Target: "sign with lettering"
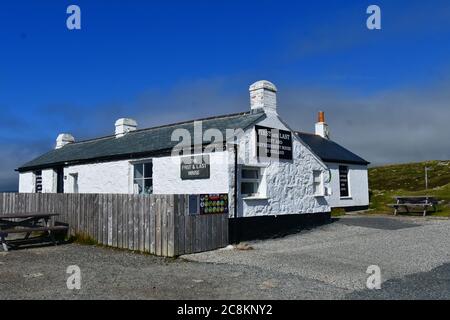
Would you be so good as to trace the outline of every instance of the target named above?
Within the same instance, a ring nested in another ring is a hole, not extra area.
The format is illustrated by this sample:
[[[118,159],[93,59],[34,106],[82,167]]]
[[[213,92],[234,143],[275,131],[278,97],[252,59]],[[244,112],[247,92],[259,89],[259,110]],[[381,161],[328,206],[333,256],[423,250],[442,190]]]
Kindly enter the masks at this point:
[[[257,154],[258,158],[265,157],[270,157],[275,158],[278,156],[279,159],[288,160],[293,160],[293,154],[292,133],[288,131],[261,126],[255,125],[256,133],[256,142]]]
[[[181,174],[181,180],[200,179],[210,179],[210,159],[209,155],[200,155],[196,156],[183,157],[181,160],[181,166],[180,170]]]
[[[200,194],[200,214],[228,214],[228,194]]]

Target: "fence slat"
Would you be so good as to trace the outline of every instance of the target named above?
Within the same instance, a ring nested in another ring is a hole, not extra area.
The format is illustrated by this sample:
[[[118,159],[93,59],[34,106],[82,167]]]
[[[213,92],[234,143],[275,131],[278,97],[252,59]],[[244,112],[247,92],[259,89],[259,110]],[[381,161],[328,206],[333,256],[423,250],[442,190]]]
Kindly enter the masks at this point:
[[[147,196],[120,194],[50,194],[0,193],[0,214],[34,212],[59,213],[54,221],[69,224],[69,235],[83,235],[95,240],[99,244],[151,253],[162,256],[175,256],[219,248],[228,245],[228,215],[188,215],[188,195],[153,195]]]

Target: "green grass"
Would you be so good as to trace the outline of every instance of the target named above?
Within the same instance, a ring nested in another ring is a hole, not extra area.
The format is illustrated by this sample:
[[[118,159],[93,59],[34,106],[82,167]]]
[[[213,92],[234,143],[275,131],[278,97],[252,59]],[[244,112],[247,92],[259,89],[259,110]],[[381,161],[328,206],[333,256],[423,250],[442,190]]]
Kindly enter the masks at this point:
[[[77,233],[76,235],[72,236],[69,238],[69,242],[73,242],[78,244],[89,245],[96,245],[98,244],[96,240],[85,234],[81,233]]]
[[[332,208],[331,212],[331,216],[334,217],[344,216],[346,213],[344,209],[342,208]]]
[[[431,215],[450,217],[450,161],[428,161],[419,163],[400,164],[370,168],[369,173],[370,203],[371,212],[376,213],[392,213],[393,209],[386,205],[394,203],[394,196],[422,196],[426,195],[436,197],[440,202],[437,212]],[[425,183],[424,172],[426,166],[432,169],[428,172],[429,189],[425,190]]]

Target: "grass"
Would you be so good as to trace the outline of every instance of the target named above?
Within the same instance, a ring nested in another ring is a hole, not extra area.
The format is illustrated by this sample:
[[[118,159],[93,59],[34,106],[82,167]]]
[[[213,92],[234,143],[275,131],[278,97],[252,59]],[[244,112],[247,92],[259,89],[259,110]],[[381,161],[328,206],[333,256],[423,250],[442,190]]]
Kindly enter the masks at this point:
[[[69,242],[73,242],[78,244],[87,245],[97,245],[98,243],[96,240],[89,236],[85,234],[79,233],[75,234],[77,235],[72,236],[69,238]]]
[[[332,208],[331,212],[331,216],[334,217],[344,216],[346,213],[344,209],[342,208]]]
[[[369,173],[370,203],[371,213],[392,213],[393,209],[387,205],[394,203],[394,196],[422,196],[426,195],[436,197],[440,202],[436,213],[430,215],[450,217],[450,161],[429,161],[417,163],[401,164],[370,168]],[[430,168],[428,174],[429,187],[427,191],[425,188],[425,167]]]

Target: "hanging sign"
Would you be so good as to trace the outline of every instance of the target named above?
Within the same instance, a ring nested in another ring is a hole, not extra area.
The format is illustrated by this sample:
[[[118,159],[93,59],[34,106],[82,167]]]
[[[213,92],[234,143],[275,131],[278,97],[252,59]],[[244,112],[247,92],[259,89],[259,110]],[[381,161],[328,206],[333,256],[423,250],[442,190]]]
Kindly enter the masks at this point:
[[[210,179],[210,155],[200,155],[196,156],[183,157],[181,160],[181,166],[180,170],[181,174],[181,180],[200,179]]]
[[[255,125],[256,133],[256,142],[257,154],[258,158],[265,157],[269,157],[275,158],[278,156],[279,159],[288,160],[293,160],[293,154],[292,133],[288,131],[261,126]]]

